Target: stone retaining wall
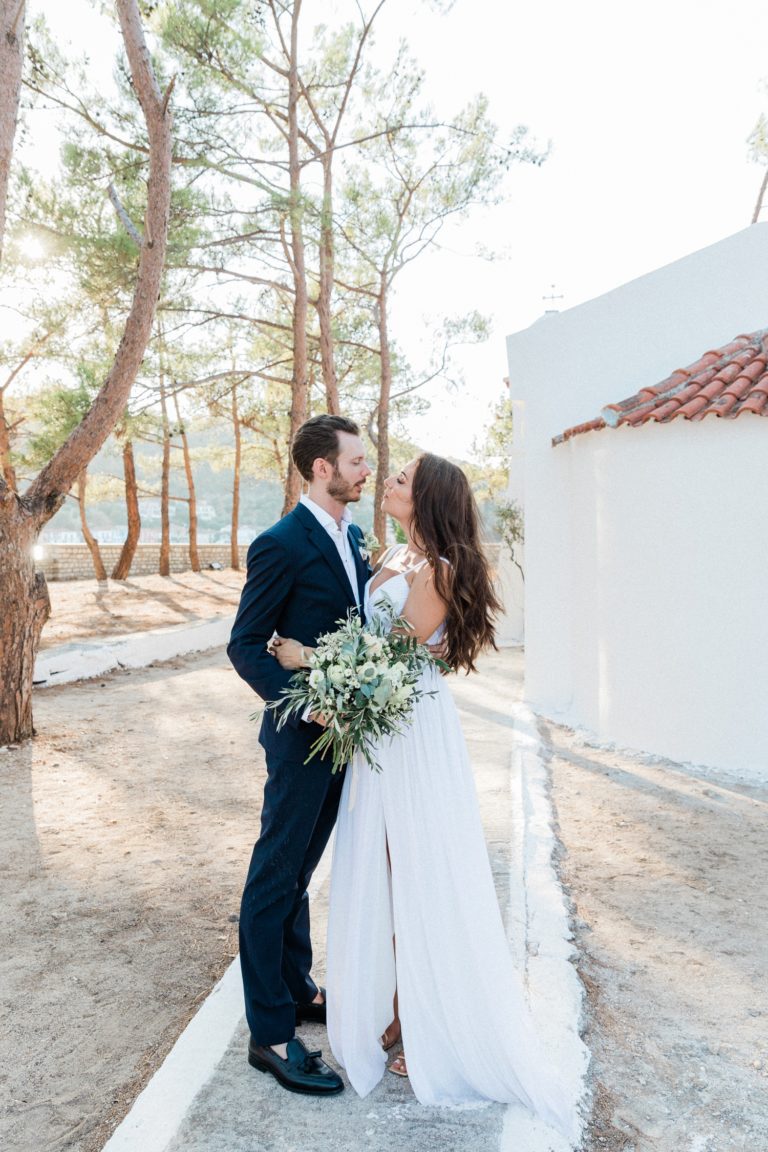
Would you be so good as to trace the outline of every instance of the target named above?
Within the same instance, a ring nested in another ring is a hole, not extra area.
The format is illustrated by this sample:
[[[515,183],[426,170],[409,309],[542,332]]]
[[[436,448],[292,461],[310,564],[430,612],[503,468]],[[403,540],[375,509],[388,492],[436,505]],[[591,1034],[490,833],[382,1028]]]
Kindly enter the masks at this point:
[[[42,558],[36,559],[36,569],[42,571],[49,581],[58,581],[84,579],[94,579],[94,571],[90,553],[85,544],[50,544],[42,543]],[[131,576],[158,574],[160,544],[140,544],[137,548],[131,570]],[[225,567],[230,567],[230,544],[200,544],[198,549],[202,570],[215,561]],[[170,570],[176,573],[190,570],[188,544],[172,544],[170,550]],[[103,544],[100,549],[104,564],[109,576],[121,553],[121,545]],[[245,570],[247,545],[242,545],[239,549],[241,567]]]
[[[36,558],[35,568],[43,572],[49,581],[59,581],[95,578],[90,552],[85,544],[44,544],[40,546],[43,551],[42,558]],[[137,548],[130,574],[134,576],[158,574],[160,544],[140,544]],[[214,561],[224,567],[230,567],[230,544],[200,544],[198,548],[202,570]],[[187,544],[172,544],[170,550],[170,568],[173,574],[190,570],[189,551]],[[121,550],[121,545],[103,544],[100,549],[105,567],[109,576],[117,561]],[[500,559],[500,545],[487,543],[486,550],[493,569],[497,567]],[[248,545],[240,545],[239,550],[241,568],[245,571]]]

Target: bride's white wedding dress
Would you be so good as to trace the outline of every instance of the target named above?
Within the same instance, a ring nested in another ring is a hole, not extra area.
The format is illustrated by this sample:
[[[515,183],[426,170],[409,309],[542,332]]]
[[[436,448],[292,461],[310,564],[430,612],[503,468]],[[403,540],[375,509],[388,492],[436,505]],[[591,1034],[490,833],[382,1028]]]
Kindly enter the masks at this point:
[[[456,708],[444,677],[428,669],[423,686],[436,695],[421,697],[409,728],[376,750],[382,772],[373,772],[361,758],[348,769],[340,805],[332,869],[327,952],[328,1035],[332,1052],[360,1096],[367,1095],[381,1079],[388,1059],[378,1040],[393,1018],[393,997],[397,987],[404,1048],[412,1088],[420,1103],[442,1105],[486,1100],[519,1102],[569,1136],[575,1130],[573,1110],[539,1047],[525,999],[521,977],[513,965],[496,897],[468,755]],[[406,573],[387,578],[371,595],[371,580],[366,589],[366,616],[372,618],[386,596],[400,612],[410,591]]]

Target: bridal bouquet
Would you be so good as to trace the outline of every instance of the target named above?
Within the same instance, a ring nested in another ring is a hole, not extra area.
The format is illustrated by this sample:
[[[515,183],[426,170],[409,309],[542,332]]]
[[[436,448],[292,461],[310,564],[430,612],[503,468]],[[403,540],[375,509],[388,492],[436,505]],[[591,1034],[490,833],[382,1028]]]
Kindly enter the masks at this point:
[[[277,727],[282,728],[291,715],[303,714],[307,708],[326,719],[324,731],[313,744],[306,762],[316,755],[324,756],[330,748],[333,759],[333,772],[340,770],[358,750],[372,769],[381,770],[374,756],[374,742],[401,732],[410,719],[416,701],[424,695],[434,695],[417,687],[422,671],[430,665],[445,669],[445,664],[431,655],[427,647],[417,641],[408,622],[396,614],[390,600],[382,613],[364,625],[358,616],[350,612],[347,618],[337,621],[338,630],[320,636],[308,667],[296,671],[280,699],[266,705],[278,712]]]

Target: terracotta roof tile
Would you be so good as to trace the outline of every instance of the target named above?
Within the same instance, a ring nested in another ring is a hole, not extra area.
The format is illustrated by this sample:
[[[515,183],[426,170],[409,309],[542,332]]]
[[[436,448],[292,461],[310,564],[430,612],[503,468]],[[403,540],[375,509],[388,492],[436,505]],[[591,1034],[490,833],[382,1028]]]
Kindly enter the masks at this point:
[[[768,409],[767,398],[764,393],[759,395],[753,395],[748,398],[741,407],[741,410],[753,412],[758,415],[768,415]]]
[[[601,417],[567,429],[551,441],[556,445],[584,432],[622,425],[638,426],[652,421],[665,424],[679,417],[697,422],[708,416],[733,419],[744,412],[768,416],[768,329],[762,329],[750,335],[740,335],[720,349],[707,351],[694,363],[683,369],[677,369],[657,385],[644,387],[631,397],[603,408]]]

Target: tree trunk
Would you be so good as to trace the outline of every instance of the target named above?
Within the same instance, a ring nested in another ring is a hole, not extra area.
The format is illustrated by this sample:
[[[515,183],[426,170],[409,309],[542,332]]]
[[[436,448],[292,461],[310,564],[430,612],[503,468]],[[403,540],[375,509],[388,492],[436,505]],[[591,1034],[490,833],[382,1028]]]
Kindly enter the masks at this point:
[[[123,412],[151,333],[164,265],[170,204],[171,118],[168,109],[170,89],[164,95],[159,91],[143,34],[137,0],[115,0],[133,85],[146,123],[149,146],[149,172],[145,229],[132,305],[111,370],[87,414],[20,498],[11,491],[4,477],[0,479],[0,636],[0,745],[16,742],[32,734],[31,700],[33,664],[41,630],[50,610],[44,578],[36,576],[29,556],[40,529],[55,514],[80,473],[96,455]],[[10,74],[4,52],[13,23],[0,37],[0,147],[5,148],[12,119],[5,113]],[[24,4],[0,0],[0,19],[5,19],[9,9],[19,16],[15,28],[18,39]],[[0,188],[4,205],[7,179],[4,160],[0,160]]]
[[[162,419],[162,459],[161,484],[161,539],[159,563],[159,575],[166,577],[170,575],[170,527],[169,504],[170,456],[171,444],[163,370],[161,365],[160,390],[160,395]]]
[[[120,555],[112,573],[112,579],[122,581],[128,578],[140,537],[141,525],[134,457],[132,441],[126,438],[123,449],[123,463],[125,486],[125,496],[128,530]]]
[[[174,391],[174,401],[177,420],[180,433],[188,494],[189,546],[190,565],[192,571],[199,572],[201,568],[198,549],[197,532],[197,517],[196,494],[188,441],[184,424],[181,417],[178,399],[178,394]]]
[[[233,494],[232,505],[231,534],[231,552],[230,565],[233,570],[240,570],[238,541],[240,494],[241,448],[241,425],[239,417],[237,398],[237,385],[235,384],[232,390],[232,416],[235,452],[234,457]]]
[[[32,519],[14,493],[7,493],[4,501],[0,495],[0,638],[0,745],[16,743],[33,735],[32,692],[34,662],[42,629],[50,613],[50,603],[44,575],[33,570],[32,549],[36,536]]]
[[[392,379],[391,352],[388,333],[387,298],[388,284],[382,274],[380,285],[380,290],[375,307],[375,317],[379,334],[380,356],[380,386],[377,413],[377,443],[378,457],[374,499],[374,532],[381,545],[385,545],[387,528],[386,514],[382,510],[381,505],[384,494],[384,482],[389,473],[390,461],[389,438],[389,416]]]
[[[15,471],[12,464],[11,455],[10,430],[8,425],[4,407],[4,389],[0,389],[0,465],[5,483],[12,492],[17,492],[17,484]]]
[[[332,175],[333,151],[329,149],[323,160],[324,187],[321,220],[319,256],[319,289],[316,307],[320,331],[319,339],[322,375],[326,394],[326,403],[328,414],[340,414],[340,403],[334,357],[334,346],[332,326],[332,296],[334,280],[333,190]]]
[[[307,419],[308,381],[307,329],[308,305],[303,227],[303,209],[301,189],[301,161],[299,147],[298,101],[300,91],[298,73],[298,24],[302,0],[294,0],[292,15],[288,88],[288,126],[290,202],[291,260],[294,285],[293,321],[292,325],[293,349],[292,395],[290,414],[290,439],[294,436],[300,426]],[[301,491],[301,478],[289,453],[284,497],[283,514],[291,510],[298,501]]]
[[[24,51],[24,39],[26,6],[24,0],[0,0],[0,264],[2,255],[9,178],[18,114]]]
[[[762,207],[766,191],[768,188],[768,165],[762,179],[762,180],[751,223],[754,224],[758,222]]]
[[[146,119],[150,150],[147,208],[144,238],[132,305],[111,371],[87,414],[31,485],[25,497],[38,520],[40,528],[57,511],[81,471],[99,451],[124,409],[151,334],[164,265],[170,204],[171,120],[167,105],[170,90],[163,96],[157,86],[143,34],[136,0],[115,0],[130,66],[132,81]]]
[[[95,576],[99,582],[107,582],[107,576],[101,555],[98,541],[92,534],[87,523],[86,508],[87,470],[84,469],[79,475],[77,481],[79,510],[82,534],[91,555]]]

